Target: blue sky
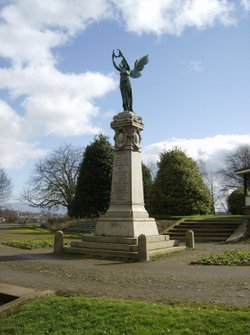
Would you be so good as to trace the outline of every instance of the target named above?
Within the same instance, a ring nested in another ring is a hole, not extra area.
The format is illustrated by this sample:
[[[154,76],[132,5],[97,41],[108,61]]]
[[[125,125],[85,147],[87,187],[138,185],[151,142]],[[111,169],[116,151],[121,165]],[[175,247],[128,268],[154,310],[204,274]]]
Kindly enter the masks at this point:
[[[132,79],[134,111],[143,118],[145,129],[142,134],[142,156],[146,163],[156,162],[159,153],[174,146],[179,146],[195,159],[202,159],[211,170],[221,167],[223,155],[240,145],[250,143],[249,117],[250,99],[250,0],[65,0],[0,0],[0,166],[4,168],[13,181],[15,197],[26,184],[35,162],[46,157],[50,151],[67,142],[84,148],[100,130],[113,138],[113,133],[109,125],[114,114],[123,111],[119,89],[119,75],[112,65],[111,56],[113,49],[120,48],[131,65],[139,57],[149,53],[151,62],[145,66],[141,78]]]

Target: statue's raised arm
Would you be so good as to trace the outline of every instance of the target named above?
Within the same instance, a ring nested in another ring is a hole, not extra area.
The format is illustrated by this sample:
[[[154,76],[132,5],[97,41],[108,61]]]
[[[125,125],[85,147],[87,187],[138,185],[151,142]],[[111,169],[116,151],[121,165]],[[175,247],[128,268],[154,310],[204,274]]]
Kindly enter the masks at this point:
[[[115,58],[118,58],[120,56],[118,55],[119,56],[115,55],[115,50],[113,50],[112,57],[112,61],[115,68],[119,71],[121,71],[119,67],[120,66],[116,66],[118,65],[115,63]]]
[[[132,91],[131,84],[129,78],[129,77],[133,78],[137,78],[141,76],[141,72],[146,64],[149,62],[149,56],[147,55],[137,59],[135,62],[133,71],[131,70],[129,65],[126,59],[120,49],[117,49],[118,53],[116,56],[115,51],[116,50],[113,50],[112,57],[112,61],[114,66],[120,73],[120,89],[122,97],[124,111],[129,111],[133,112],[132,103]],[[121,61],[119,65],[116,64],[115,59],[117,58],[121,58]]]

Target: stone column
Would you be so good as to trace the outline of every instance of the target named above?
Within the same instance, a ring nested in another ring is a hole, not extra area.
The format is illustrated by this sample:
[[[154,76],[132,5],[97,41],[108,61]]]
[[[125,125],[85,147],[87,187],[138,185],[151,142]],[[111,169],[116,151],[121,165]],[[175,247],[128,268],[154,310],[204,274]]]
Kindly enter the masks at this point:
[[[132,112],[125,111],[114,116],[111,127],[115,132],[114,141],[115,139],[115,150],[113,164],[113,169],[111,195],[109,210],[97,221],[95,235],[110,236],[138,237],[141,233],[147,236],[158,235],[158,231],[155,220],[149,216],[144,206],[143,184],[142,175],[141,158],[140,147],[141,137],[140,133],[144,128],[141,117]]]

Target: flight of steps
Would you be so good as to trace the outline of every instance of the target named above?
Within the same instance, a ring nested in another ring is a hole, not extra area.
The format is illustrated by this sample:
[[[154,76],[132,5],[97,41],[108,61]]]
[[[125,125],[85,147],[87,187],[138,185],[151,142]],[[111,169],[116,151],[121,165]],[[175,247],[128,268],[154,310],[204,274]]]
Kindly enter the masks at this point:
[[[64,247],[64,252],[70,253],[88,255],[86,256],[92,257],[113,258],[125,260],[140,260],[138,238],[117,237],[105,236],[83,236],[82,240],[78,240],[72,241],[70,247]],[[152,236],[146,237],[146,241],[147,245],[146,248],[149,258],[158,255],[175,251],[179,251],[185,249],[185,246],[179,246],[179,241],[174,240],[170,240],[169,235],[158,235],[156,236]]]
[[[212,220],[186,220],[181,222],[165,232],[170,236],[170,239],[177,239],[183,242],[185,238],[185,234],[188,229],[194,231],[195,241],[200,242],[225,242],[239,226],[243,221],[239,219],[230,220],[222,219]]]

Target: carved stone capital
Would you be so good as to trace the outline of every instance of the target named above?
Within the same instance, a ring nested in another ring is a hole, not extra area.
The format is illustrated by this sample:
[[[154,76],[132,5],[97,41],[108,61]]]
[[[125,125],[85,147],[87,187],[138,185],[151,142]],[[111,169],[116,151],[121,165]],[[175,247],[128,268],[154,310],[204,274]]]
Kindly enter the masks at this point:
[[[144,125],[142,122],[142,118],[136,114],[132,112],[128,111],[126,111],[118,114],[113,117],[113,121],[111,123],[111,128],[114,129],[123,125],[133,125],[141,129],[142,130],[144,129]]]
[[[114,139],[115,143],[115,150],[129,149],[135,151],[140,151],[140,146],[141,138],[140,131],[144,129],[144,126],[142,122],[142,118],[132,112],[123,112],[113,117],[113,121],[111,124],[112,129],[114,129],[115,133]]]

